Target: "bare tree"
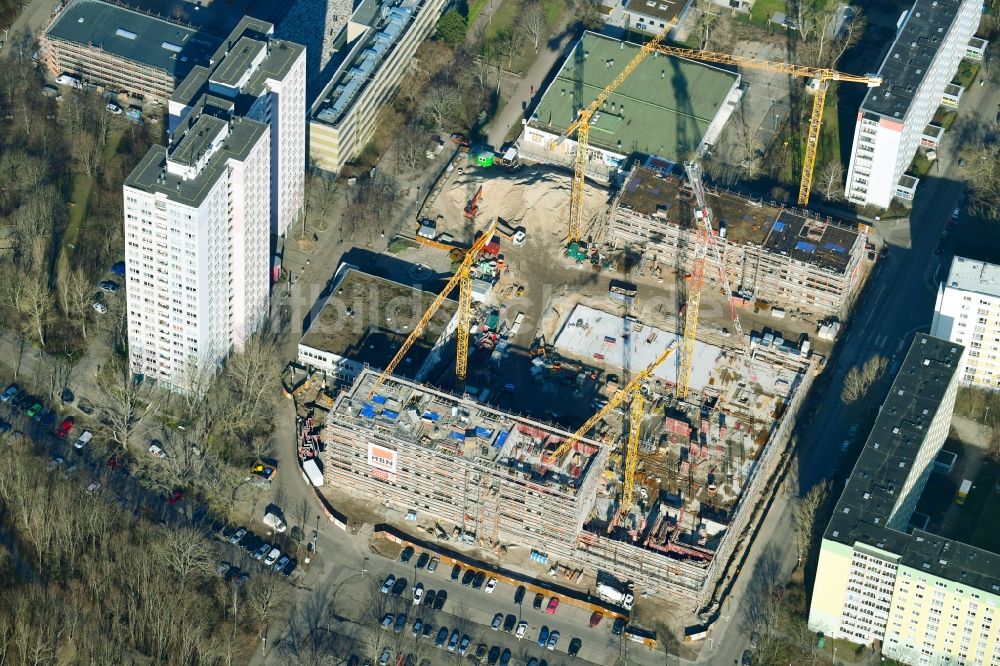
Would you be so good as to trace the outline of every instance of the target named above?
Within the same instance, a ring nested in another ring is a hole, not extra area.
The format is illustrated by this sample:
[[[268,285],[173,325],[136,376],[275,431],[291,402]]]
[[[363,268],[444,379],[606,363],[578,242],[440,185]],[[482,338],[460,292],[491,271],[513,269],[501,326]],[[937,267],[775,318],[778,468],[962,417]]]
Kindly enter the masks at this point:
[[[527,39],[532,42],[535,54],[538,53],[540,39],[545,34],[546,26],[545,14],[542,8],[539,0],[525,0],[522,4],[522,10],[517,22],[517,27],[522,30]]]
[[[844,184],[843,183],[843,168],[839,161],[834,160],[826,163],[819,172],[818,177],[818,185],[824,196],[828,200],[834,200],[842,198]]]
[[[93,177],[100,162],[101,156],[100,144],[95,139],[93,134],[89,132],[83,132],[77,135],[72,145],[72,155],[74,160],[80,169],[89,177]]]
[[[877,354],[860,366],[852,367],[845,376],[840,399],[846,404],[852,404],[864,398],[873,384],[880,378],[887,368],[888,363],[886,357]]]
[[[425,91],[420,107],[420,114],[436,127],[443,128],[445,123],[456,111],[461,101],[461,96],[456,86],[446,77],[440,76],[430,82]]]
[[[834,67],[847,50],[848,50],[857,44],[863,36],[867,27],[867,18],[864,14],[861,7],[856,4],[850,7],[853,13],[845,22],[842,33],[838,37],[832,47],[832,56],[830,59],[829,67]]]
[[[123,451],[127,451],[132,437],[143,432],[149,432],[153,426],[144,428],[139,424],[144,415],[155,412],[159,407],[154,401],[149,384],[141,381],[132,373],[127,361],[115,360],[102,370],[97,382],[100,404],[106,418],[105,426],[109,438]]]
[[[53,300],[51,292],[40,276],[26,276],[23,296],[20,302],[20,310],[25,319],[26,333],[34,335],[41,346],[45,348],[45,329],[51,318],[52,312]]]
[[[792,508],[792,513],[795,529],[795,538],[798,555],[798,561],[800,565],[808,555],[811,546],[814,540],[815,523],[818,511],[825,502],[829,492],[829,481],[825,480],[813,486],[803,497],[795,499]]]
[[[160,541],[157,547],[161,560],[179,576],[180,588],[182,592],[186,591],[188,583],[204,579],[211,575],[214,569],[212,560],[214,554],[208,542],[203,539],[200,532],[196,528],[180,526],[167,531],[165,538]]]
[[[980,142],[969,146],[962,154],[966,162],[964,170],[972,185],[973,197],[971,208],[992,220],[1000,220],[1000,143],[994,142],[990,143]]]

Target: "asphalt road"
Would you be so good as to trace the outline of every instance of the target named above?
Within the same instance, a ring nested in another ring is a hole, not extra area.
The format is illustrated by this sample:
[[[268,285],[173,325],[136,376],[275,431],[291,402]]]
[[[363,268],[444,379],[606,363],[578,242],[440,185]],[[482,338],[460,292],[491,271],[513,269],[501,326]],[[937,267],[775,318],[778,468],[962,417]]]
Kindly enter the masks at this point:
[[[856,416],[852,416],[839,398],[846,371],[877,353],[891,358],[890,371],[872,393],[871,406],[878,406],[916,331],[929,331],[935,301],[937,281],[945,275],[951,259],[947,253],[938,256],[934,251],[953,210],[957,205],[966,184],[957,170],[957,157],[953,154],[951,137],[946,135],[939,153],[939,163],[918,189],[909,224],[883,225],[878,229],[890,249],[834,354],[828,371],[833,373],[811,421],[796,430],[801,446],[797,455],[798,473],[785,479],[788,486],[775,501],[755,542],[734,595],[735,614],[724,605],[722,622],[718,623],[708,650],[703,650],[697,663],[736,664],[750,640],[740,626],[749,604],[742,591],[765,547],[777,556],[786,579],[796,565],[792,522],[788,517],[789,496],[803,495],[822,479],[847,476],[858,455],[857,443],[846,453],[840,449]],[[963,99],[960,117],[974,117],[989,123],[1000,99],[1000,88],[992,85],[982,88],[974,84]],[[857,437],[860,442],[867,434],[862,429]]]

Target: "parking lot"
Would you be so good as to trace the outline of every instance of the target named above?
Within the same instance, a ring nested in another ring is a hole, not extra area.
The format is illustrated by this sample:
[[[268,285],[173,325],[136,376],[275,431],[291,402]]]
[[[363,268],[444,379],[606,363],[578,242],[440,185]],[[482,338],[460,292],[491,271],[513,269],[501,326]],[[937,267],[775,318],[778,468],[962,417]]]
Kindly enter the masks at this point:
[[[387,646],[390,650],[390,664],[401,656],[411,655],[418,663],[443,663],[463,658],[461,651],[466,644],[465,657],[484,664],[499,664],[506,649],[511,664],[532,664],[536,666],[578,663],[584,661],[601,664],[614,663],[623,649],[623,636],[612,633],[613,620],[602,616],[592,628],[592,614],[584,609],[557,602],[553,605],[551,596],[526,591],[520,601],[516,601],[517,587],[498,581],[489,593],[490,575],[482,574],[479,588],[474,587],[477,572],[454,564],[440,558],[434,571],[430,571],[431,557],[423,558],[418,550],[407,562],[369,555],[363,561],[363,576],[358,572],[340,581],[334,603],[340,613],[349,607],[356,612],[350,619],[381,628],[361,633],[372,649],[371,653],[381,656]],[[651,657],[656,654],[633,644],[630,653]],[[579,645],[576,658],[569,656],[570,645]],[[414,589],[419,589],[419,603],[414,603]],[[364,648],[359,645],[356,655],[362,657]]]

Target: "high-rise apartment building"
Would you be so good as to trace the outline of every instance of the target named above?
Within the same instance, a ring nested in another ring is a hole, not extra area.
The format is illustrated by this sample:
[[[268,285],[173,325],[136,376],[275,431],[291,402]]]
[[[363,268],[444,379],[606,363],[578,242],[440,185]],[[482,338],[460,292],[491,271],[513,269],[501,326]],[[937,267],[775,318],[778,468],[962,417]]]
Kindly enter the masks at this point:
[[[1000,266],[955,256],[946,280],[939,288],[931,330],[932,335],[958,343],[966,348],[959,370],[959,378],[964,383],[992,389],[1000,389]]]
[[[823,536],[808,622],[812,630],[860,644],[880,643],[883,655],[911,665],[998,666],[1000,658],[1000,555],[914,527],[911,521],[936,457],[948,434],[958,383],[958,372],[963,352],[961,345],[924,334],[917,334],[881,407],[872,430]]]
[[[912,8],[900,19],[895,40],[879,70],[882,84],[869,90],[859,110],[845,191],[846,198],[853,203],[887,208],[895,196],[912,198],[917,179],[904,175],[913,159],[925,130],[937,110],[978,26],[982,9],[982,0],[916,0]]]
[[[226,108],[228,113],[269,124],[271,128],[271,188],[270,202],[271,233],[283,236],[291,224],[303,214],[306,152],[306,54],[304,46],[273,38],[274,25],[246,16],[215,51],[208,66],[195,66],[172,94],[168,103],[169,131],[173,133],[202,96],[207,94],[217,98],[214,105]]]
[[[153,146],[125,181],[124,197],[129,354],[132,371],[179,390],[203,390],[204,380],[233,349],[239,349],[259,327],[268,314],[269,292],[271,130],[266,123],[231,115],[213,105],[215,99],[207,95],[184,116],[167,147]]]

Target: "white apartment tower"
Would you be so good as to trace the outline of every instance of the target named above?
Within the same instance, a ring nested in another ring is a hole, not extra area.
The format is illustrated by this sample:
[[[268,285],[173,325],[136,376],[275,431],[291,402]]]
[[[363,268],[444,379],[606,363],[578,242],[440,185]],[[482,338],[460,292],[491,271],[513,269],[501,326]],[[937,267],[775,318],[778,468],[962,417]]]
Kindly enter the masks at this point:
[[[269,125],[243,117],[222,117],[207,97],[184,116],[167,147],[153,146],[125,181],[124,198],[129,355],[132,370],[176,390],[203,390],[203,381],[234,348],[238,350],[266,319],[269,307],[269,271],[271,188],[271,137]]]
[[[895,196],[911,199],[916,180],[904,174],[911,164],[926,127],[941,104],[945,90],[953,78],[979,23],[982,7],[982,0],[916,0],[912,8],[902,16],[897,26],[897,36],[879,70],[882,80],[881,86],[869,89],[859,110],[845,190],[846,199],[857,204],[887,208]]]
[[[955,256],[952,262],[948,277],[939,287],[931,331],[932,335],[963,345],[965,349],[959,369],[958,378],[964,383],[995,390],[1000,388],[1000,266]]]
[[[169,131],[173,133],[200,98],[207,94],[214,98],[215,105],[233,115],[248,118],[271,125],[270,172],[271,207],[270,211],[271,233],[282,237],[303,212],[306,152],[306,51],[304,46],[273,38],[274,28],[270,23],[245,16],[213,55],[208,67],[196,66],[175,91],[168,102]]]

